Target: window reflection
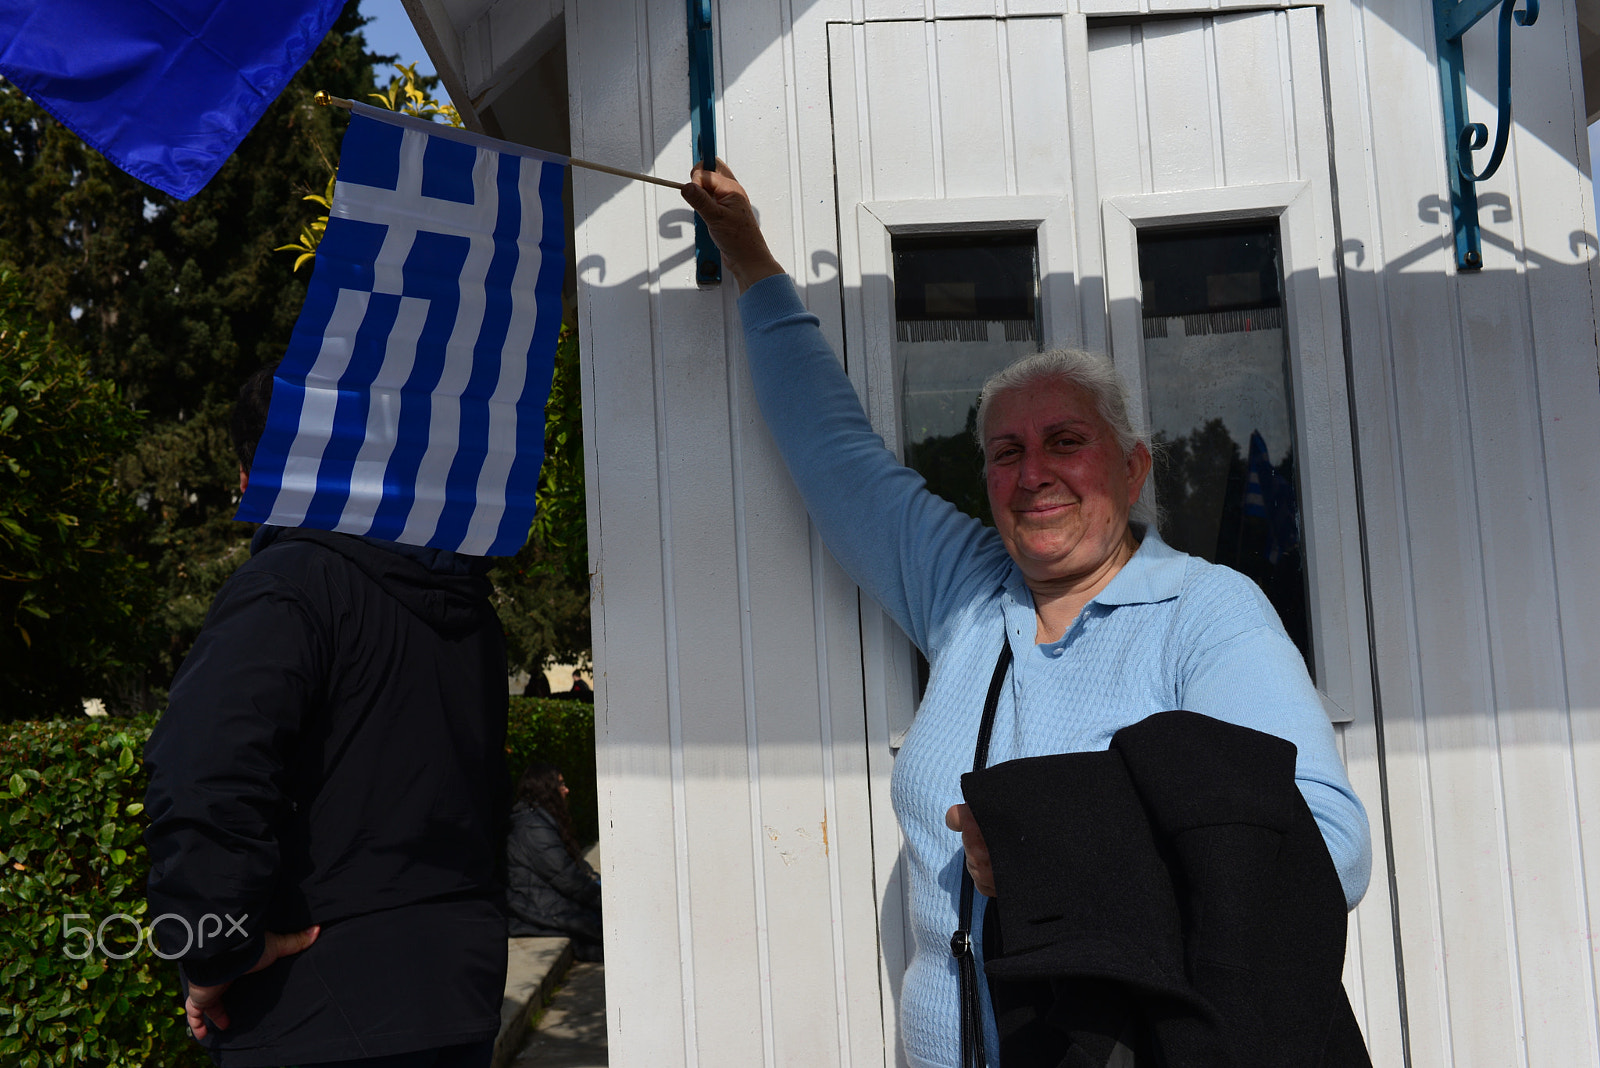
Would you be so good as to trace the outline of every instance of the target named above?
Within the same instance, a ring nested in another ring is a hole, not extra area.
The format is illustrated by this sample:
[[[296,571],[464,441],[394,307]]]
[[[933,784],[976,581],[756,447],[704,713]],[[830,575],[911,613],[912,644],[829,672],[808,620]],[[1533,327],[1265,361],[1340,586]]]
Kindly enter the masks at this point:
[[[1172,547],[1242,571],[1262,586],[1312,670],[1295,453],[1295,432],[1278,233],[1274,222],[1203,230],[1141,232],[1139,240],[1146,392],[1153,440],[1158,443],[1154,478],[1162,513],[1161,535]]]

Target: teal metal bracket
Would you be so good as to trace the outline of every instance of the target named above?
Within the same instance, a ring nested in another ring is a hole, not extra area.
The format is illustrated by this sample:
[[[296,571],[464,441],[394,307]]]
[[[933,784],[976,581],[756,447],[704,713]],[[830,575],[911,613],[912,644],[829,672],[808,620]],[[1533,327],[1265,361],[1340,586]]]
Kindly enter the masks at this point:
[[[690,80],[691,131],[695,159],[706,170],[716,170],[713,45],[711,0],[687,0]],[[720,251],[712,240],[698,213],[695,217],[696,282],[701,285],[720,284],[722,274]]]
[[[1511,118],[1511,24],[1533,26],[1539,14],[1539,0],[1524,0],[1523,10],[1514,10],[1517,0],[1434,0],[1438,69],[1441,84],[1447,169],[1449,175],[1456,262],[1459,270],[1481,270],[1482,258],[1476,185],[1492,176],[1501,164],[1508,144]],[[1481,171],[1473,171],[1472,154],[1488,145],[1488,127],[1468,120],[1466,75],[1461,40],[1468,30],[1496,8],[1500,7],[1498,49],[1498,114],[1496,134],[1489,161]]]

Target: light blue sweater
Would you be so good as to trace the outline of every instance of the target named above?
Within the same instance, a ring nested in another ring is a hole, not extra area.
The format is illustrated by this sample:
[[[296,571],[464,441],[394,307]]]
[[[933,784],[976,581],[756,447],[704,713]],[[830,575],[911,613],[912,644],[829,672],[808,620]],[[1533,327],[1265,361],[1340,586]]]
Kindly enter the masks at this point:
[[[999,702],[989,753],[990,764],[1025,756],[1105,750],[1116,730],[1160,711],[1182,708],[1277,735],[1297,745],[1296,780],[1324,836],[1351,908],[1366,890],[1371,860],[1368,820],[1342,766],[1334,735],[1302,660],[1258,586],[1235,571],[1177,552],[1147,530],[1135,555],[1056,643],[1036,645],[1036,615],[1028,588],[995,532],[927,490],[920,475],[898,463],[870,424],[837,359],[785,275],[756,282],[739,300],[754,387],[768,425],[825,543],[852,578],[894,617],[932,664],[927,691],[894,765],[890,796],[905,837],[913,952],[901,994],[902,1035],[908,1060],[915,1068],[959,1066],[957,979],[948,939],[956,924],[963,859],[959,836],[944,827],[945,809],[961,801],[959,776],[970,769],[979,719],[1004,632],[1015,662]],[[990,1023],[990,1064],[999,1061]],[[973,931],[982,931],[981,894]]]

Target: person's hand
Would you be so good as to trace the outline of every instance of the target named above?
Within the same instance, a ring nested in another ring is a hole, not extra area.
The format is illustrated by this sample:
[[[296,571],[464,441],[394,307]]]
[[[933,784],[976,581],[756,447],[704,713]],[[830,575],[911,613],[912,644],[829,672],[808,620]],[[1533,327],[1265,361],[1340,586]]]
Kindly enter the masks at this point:
[[[945,819],[948,829],[961,833],[965,856],[965,864],[978,891],[990,898],[997,897],[989,853],[982,834],[968,806],[963,803],[949,807]]]
[[[690,182],[681,187],[681,195],[705,222],[709,233],[722,253],[723,262],[735,279],[741,292],[758,280],[785,272],[769,251],[747,193],[719,157],[716,171],[707,171],[698,165],[693,169]]]
[[[231,1023],[222,997],[232,984],[231,981],[211,986],[189,985],[185,1005],[187,1023],[196,1039],[203,1039],[208,1034],[208,1023],[220,1030],[226,1030]],[[293,933],[266,932],[262,954],[256,963],[246,974],[261,971],[282,957],[299,953],[314,943],[320,932],[320,925]]]

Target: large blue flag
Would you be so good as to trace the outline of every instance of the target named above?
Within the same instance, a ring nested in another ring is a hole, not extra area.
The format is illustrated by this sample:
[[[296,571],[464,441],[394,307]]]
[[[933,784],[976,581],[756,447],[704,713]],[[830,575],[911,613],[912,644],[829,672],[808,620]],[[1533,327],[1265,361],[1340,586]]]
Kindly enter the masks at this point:
[[[206,184],[322,41],[345,4],[343,0],[0,0],[0,73],[126,173],[185,200]]]
[[[565,272],[562,190],[566,158],[356,104],[344,142],[330,217],[301,314],[275,379],[266,430],[258,446],[238,519],[334,530],[479,555],[512,555],[524,544],[534,512]]]

